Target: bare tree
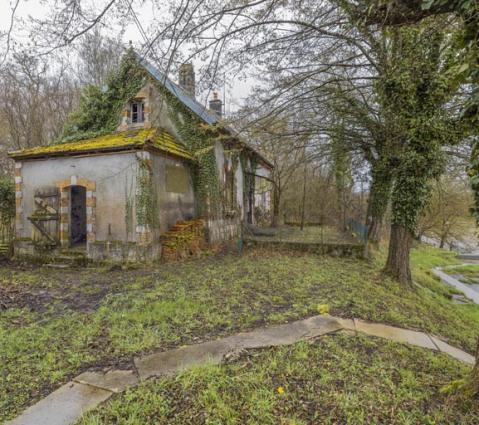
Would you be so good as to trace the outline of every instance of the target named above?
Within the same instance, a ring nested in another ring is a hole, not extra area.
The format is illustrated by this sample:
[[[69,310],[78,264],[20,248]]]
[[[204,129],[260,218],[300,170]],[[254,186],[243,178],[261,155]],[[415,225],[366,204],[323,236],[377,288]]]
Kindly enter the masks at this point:
[[[103,34],[100,28],[97,26],[81,38],[77,49],[78,59],[78,70],[76,74],[82,86],[90,84],[100,87],[104,85],[109,74],[114,71],[119,67],[121,58],[124,51],[123,45],[121,41],[121,35],[116,38],[109,37]]]

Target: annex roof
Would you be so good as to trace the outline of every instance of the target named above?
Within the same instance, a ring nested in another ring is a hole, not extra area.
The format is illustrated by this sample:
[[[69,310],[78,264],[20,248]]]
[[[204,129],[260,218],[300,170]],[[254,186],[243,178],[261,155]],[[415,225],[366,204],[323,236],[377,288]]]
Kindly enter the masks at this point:
[[[190,160],[194,160],[193,154],[180,142],[164,129],[160,127],[154,127],[150,128],[114,133],[75,142],[46,146],[14,152],[10,152],[9,156],[14,159],[35,159],[65,156],[75,156],[87,154],[128,151],[129,150],[140,150],[148,147],[186,159]]]

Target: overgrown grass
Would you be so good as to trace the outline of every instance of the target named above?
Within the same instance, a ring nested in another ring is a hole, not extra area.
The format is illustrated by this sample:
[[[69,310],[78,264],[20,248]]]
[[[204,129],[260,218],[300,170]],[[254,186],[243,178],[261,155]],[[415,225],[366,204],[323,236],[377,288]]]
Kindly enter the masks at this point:
[[[476,424],[479,413],[479,404],[474,405],[467,411],[458,409],[448,397],[438,392],[442,386],[465,375],[469,368],[443,354],[363,336],[333,335],[311,343],[300,343],[290,347],[249,351],[236,362],[219,366],[205,365],[194,370],[180,373],[172,379],[163,378],[142,384],[111,400],[78,422],[83,425],[114,424],[239,424],[355,424]]]
[[[14,304],[0,315],[0,421],[10,418],[83,370],[130,363],[133,356],[233,334],[238,332],[299,319],[316,314],[318,304],[328,304],[333,315],[358,318],[429,331],[472,353],[479,328],[479,307],[475,305],[455,305],[450,298],[450,291],[428,272],[429,267],[456,263],[449,253],[422,246],[413,250],[412,261],[414,278],[424,287],[407,294],[395,283],[383,278],[380,272],[381,260],[372,263],[287,252],[247,251],[244,255],[205,259],[184,264],[110,273],[103,269],[62,271],[41,269],[14,270],[0,267],[0,289],[19,290],[15,297],[31,294],[18,307]]]
[[[260,228],[262,233],[255,235],[255,239],[273,240],[289,242],[329,243],[360,243],[357,237],[353,236],[351,232],[340,232],[337,228],[330,226],[305,226],[302,231],[298,224],[298,226],[290,226],[286,225],[275,228]],[[245,236],[251,236],[247,231]]]
[[[448,269],[442,270],[451,275],[461,275],[463,276],[460,280],[465,283],[475,284],[479,283],[479,265],[469,265],[465,265]]]

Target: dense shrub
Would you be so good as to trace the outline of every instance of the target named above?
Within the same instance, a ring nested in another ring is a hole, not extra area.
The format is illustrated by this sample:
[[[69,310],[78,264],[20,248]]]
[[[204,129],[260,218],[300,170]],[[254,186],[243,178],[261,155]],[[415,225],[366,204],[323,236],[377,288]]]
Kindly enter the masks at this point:
[[[0,179],[0,243],[5,243],[10,241],[13,237],[13,222],[15,215],[15,186],[13,180],[5,179]]]

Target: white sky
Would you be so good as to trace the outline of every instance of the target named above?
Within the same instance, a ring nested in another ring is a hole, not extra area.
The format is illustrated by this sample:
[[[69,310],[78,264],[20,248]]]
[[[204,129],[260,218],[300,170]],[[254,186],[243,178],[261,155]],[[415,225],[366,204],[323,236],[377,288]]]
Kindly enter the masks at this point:
[[[12,32],[12,38],[27,43],[28,39],[26,32],[24,28],[28,22],[27,20],[30,15],[36,18],[45,17],[53,0],[20,0],[16,9],[14,26]],[[254,84],[254,80],[241,81],[237,80],[231,82],[233,89],[226,88],[226,94],[223,87],[218,87],[216,90],[222,100],[225,93],[227,114],[237,109],[236,104],[243,104],[245,98],[249,95]],[[0,0],[0,33],[6,33],[10,29],[13,8],[16,4],[16,0]],[[140,8],[134,1],[132,6],[147,34],[152,19],[158,11],[153,8],[152,3],[147,3],[148,6]],[[126,46],[131,41],[135,44],[144,42],[144,41],[137,26],[132,23],[125,29],[123,40]],[[199,93],[198,100],[205,104],[207,94],[200,94]],[[197,61],[194,61],[198,79],[198,70],[201,63]],[[4,37],[0,42],[5,43],[6,39]],[[1,46],[0,52],[4,51],[4,46]],[[176,76],[170,76],[176,81]],[[1,56],[0,62],[4,59]]]

